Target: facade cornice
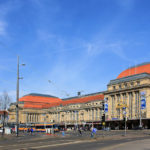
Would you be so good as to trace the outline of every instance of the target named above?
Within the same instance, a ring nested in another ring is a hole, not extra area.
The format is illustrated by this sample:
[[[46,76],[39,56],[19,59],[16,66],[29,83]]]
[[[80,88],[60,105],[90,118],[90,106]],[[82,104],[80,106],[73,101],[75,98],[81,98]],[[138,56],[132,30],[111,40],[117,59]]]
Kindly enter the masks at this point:
[[[126,82],[133,81],[140,79],[142,79],[149,78],[150,80],[150,74],[146,73],[140,73],[142,74],[138,74],[134,75],[121,78],[112,80],[110,80],[109,84],[107,86],[113,85]]]
[[[141,85],[135,86],[121,89],[108,91],[104,92],[104,95],[109,94],[123,92],[131,92],[131,90],[135,91],[136,90],[144,88],[150,88],[150,84],[143,84]]]

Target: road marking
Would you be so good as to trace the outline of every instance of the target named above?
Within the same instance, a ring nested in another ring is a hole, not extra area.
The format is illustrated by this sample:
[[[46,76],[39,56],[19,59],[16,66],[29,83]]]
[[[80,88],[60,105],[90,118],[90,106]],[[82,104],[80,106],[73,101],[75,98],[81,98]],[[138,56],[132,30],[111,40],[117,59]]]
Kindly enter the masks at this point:
[[[131,139],[126,139],[129,140],[133,140]]]
[[[82,143],[87,142],[87,141],[74,141],[76,142],[71,142],[58,144],[44,145],[40,146],[36,146],[28,147],[32,149],[33,147],[33,149],[37,149],[49,147],[53,147],[67,145],[75,144]],[[20,150],[20,148],[18,149],[15,150]],[[23,149],[24,149],[26,148],[21,148]],[[88,141],[88,143],[89,142],[91,141]]]
[[[18,146],[23,147],[25,146],[26,147],[30,145],[30,147],[34,146],[34,143],[21,143],[20,145],[16,144],[11,145],[13,144],[9,145],[7,145],[7,147],[11,147],[11,149],[15,149],[15,150],[17,149],[13,147],[17,147],[18,149]],[[59,140],[59,142],[63,141],[67,141],[65,142],[69,141],[67,142],[72,141],[71,143],[75,141],[73,140]],[[37,143],[44,144],[45,144],[45,141],[42,141],[40,142]],[[19,149],[18,150],[22,149],[25,150],[28,148],[21,148]],[[56,141],[51,141],[49,142],[54,143]],[[6,147],[4,146],[0,146],[1,147]],[[55,144],[51,144],[53,145]],[[18,141],[18,143],[19,143],[19,142]],[[63,143],[62,142],[62,144],[63,144]]]

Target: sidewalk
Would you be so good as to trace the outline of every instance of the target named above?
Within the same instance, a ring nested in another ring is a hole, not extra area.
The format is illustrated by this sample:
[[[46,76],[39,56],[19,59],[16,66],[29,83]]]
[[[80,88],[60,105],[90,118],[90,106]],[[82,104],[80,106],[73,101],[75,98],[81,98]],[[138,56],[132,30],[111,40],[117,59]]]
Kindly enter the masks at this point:
[[[146,139],[144,140],[140,140],[128,142],[115,145],[116,146],[111,146],[106,148],[100,149],[103,150],[149,150],[150,148],[150,139]]]

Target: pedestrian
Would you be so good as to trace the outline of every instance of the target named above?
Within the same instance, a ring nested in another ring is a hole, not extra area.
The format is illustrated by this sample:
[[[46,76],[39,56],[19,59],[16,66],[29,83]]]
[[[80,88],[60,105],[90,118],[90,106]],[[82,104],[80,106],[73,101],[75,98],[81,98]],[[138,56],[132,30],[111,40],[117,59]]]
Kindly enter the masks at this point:
[[[33,132],[33,128],[30,129],[31,134],[31,136]]]
[[[64,138],[65,134],[65,131],[62,130],[62,135]]]
[[[28,134],[30,131],[29,127],[27,130]]]
[[[79,131],[80,136],[82,136],[82,133],[81,128],[78,128],[78,133]]]
[[[97,129],[92,127],[91,132],[91,137],[93,138],[97,131]]]

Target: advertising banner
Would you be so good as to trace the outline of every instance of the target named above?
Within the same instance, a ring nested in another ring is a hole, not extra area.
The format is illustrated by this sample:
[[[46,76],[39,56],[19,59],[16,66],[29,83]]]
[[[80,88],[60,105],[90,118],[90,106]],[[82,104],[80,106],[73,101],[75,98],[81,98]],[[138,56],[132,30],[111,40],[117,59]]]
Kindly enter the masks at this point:
[[[108,103],[105,103],[104,105],[104,109],[105,113],[108,112]]]
[[[145,109],[146,107],[146,100],[145,99],[141,99],[141,109]]]
[[[141,99],[141,109],[145,109],[146,107],[146,93],[147,92],[143,91],[140,93]]]

